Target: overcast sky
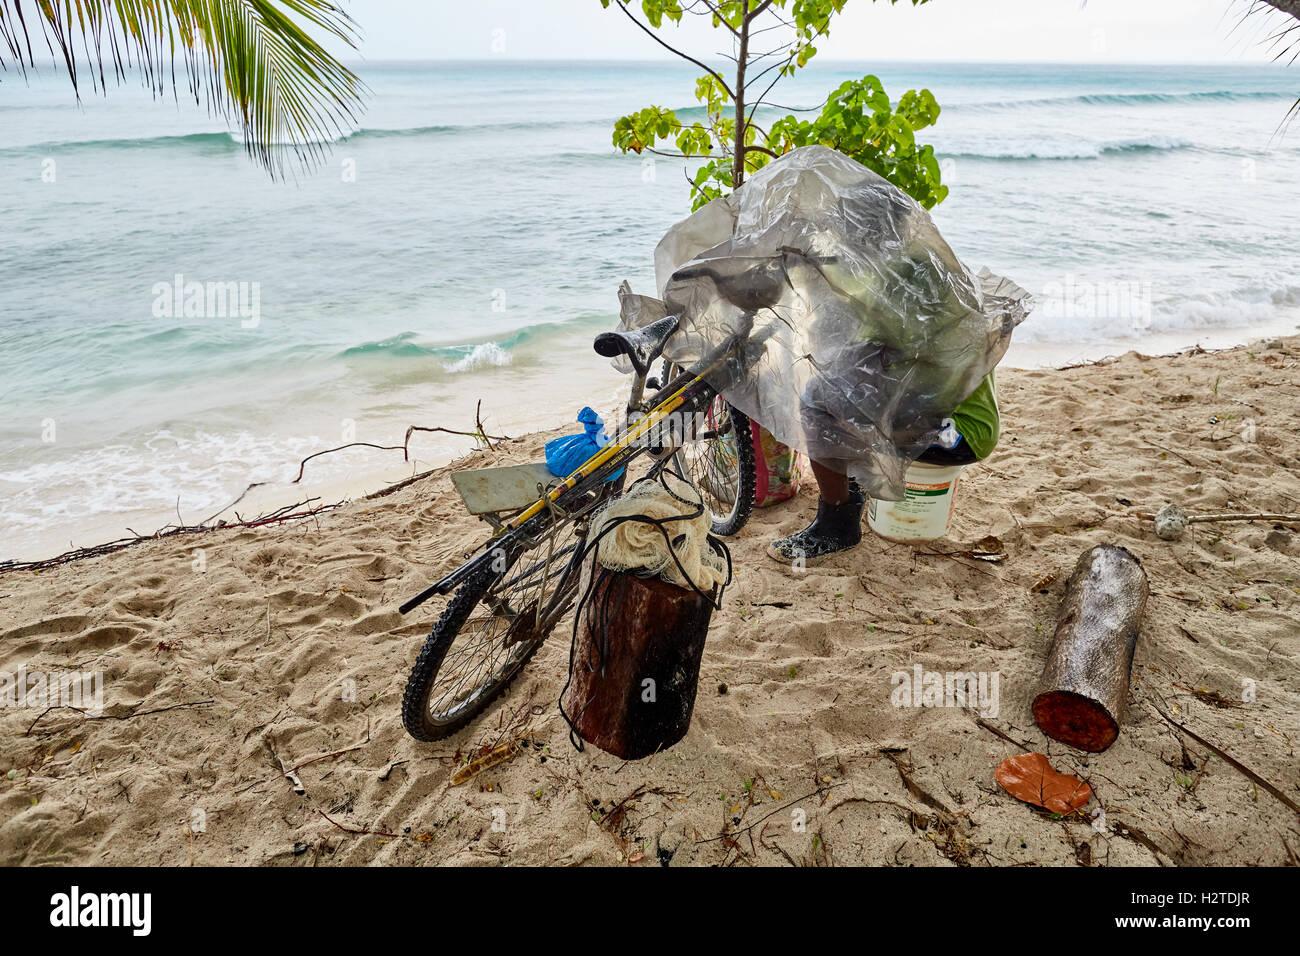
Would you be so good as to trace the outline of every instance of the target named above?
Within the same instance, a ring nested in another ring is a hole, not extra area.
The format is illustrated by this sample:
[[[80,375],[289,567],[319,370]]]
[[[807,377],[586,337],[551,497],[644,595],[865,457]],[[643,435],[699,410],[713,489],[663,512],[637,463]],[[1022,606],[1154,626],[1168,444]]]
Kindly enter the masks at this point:
[[[862,60],[973,60],[1119,62],[1268,62],[1269,54],[1259,43],[1272,20],[1263,16],[1236,27],[1250,0],[937,0],[916,9],[906,0],[894,7],[868,0],[851,0],[826,41],[818,44],[822,58]],[[361,50],[364,59],[475,59],[502,56],[514,59],[657,59],[668,55],[615,10],[601,8],[599,0],[357,0],[348,7],[364,32]],[[701,27],[679,31],[677,42],[706,53],[718,47],[717,35]]]

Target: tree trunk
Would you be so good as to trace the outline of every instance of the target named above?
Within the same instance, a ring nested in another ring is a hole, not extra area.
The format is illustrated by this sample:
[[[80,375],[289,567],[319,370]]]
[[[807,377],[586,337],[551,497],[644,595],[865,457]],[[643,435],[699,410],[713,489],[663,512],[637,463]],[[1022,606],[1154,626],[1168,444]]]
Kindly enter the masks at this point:
[[[747,126],[745,114],[745,78],[748,54],[749,26],[750,20],[748,0],[744,3],[740,29],[739,48],[734,96],[735,110],[735,124],[733,166],[733,190],[738,188],[743,184],[745,177],[745,135]]]
[[[598,577],[583,608],[570,670],[570,684],[562,700],[563,710],[582,739],[622,759],[641,759],[672,745],[686,735],[692,715],[702,654],[713,604],[692,590],[655,578],[641,578],[629,572],[611,572],[594,564],[594,554],[583,573],[579,594],[585,594],[590,573]]]
[[[1100,752],[1111,745],[1119,733],[1128,694],[1132,659],[1149,591],[1147,579],[1138,559],[1123,548],[1103,544],[1082,554],[1068,582],[1052,645],[1041,679],[1043,688],[1032,703],[1033,717],[1043,732],[1054,739],[1085,751]]]

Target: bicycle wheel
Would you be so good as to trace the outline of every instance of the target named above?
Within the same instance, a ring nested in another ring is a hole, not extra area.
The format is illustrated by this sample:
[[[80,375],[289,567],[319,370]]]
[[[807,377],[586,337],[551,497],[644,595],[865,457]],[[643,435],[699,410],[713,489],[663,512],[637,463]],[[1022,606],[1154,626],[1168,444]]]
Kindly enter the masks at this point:
[[[538,543],[512,558],[503,556],[504,570],[489,566],[459,586],[428,637],[409,676],[402,702],[402,721],[410,735],[420,741],[435,741],[456,732],[480,714],[508,685],[537,650],[573,602],[577,574],[569,575],[573,557],[582,544],[575,522],[564,519]]]
[[[693,427],[674,456],[679,471],[699,490],[705,507],[710,513],[713,533],[720,536],[734,535],[746,524],[752,512],[756,487],[755,459],[750,419],[717,395],[697,416],[697,425]],[[670,372],[677,367],[665,365],[665,379],[671,380]]]

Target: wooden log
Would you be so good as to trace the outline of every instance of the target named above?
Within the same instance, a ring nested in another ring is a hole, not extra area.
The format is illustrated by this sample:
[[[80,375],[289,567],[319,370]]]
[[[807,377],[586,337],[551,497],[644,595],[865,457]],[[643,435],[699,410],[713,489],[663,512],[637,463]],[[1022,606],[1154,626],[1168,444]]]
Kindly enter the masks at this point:
[[[1128,695],[1132,660],[1149,592],[1147,579],[1139,560],[1124,548],[1104,544],[1082,554],[1069,580],[1050,651],[1041,679],[1041,690],[1031,705],[1036,724],[1050,737],[1084,751],[1099,752],[1110,746],[1118,735]]]
[[[589,574],[597,577],[579,620],[568,688],[562,699],[563,710],[582,739],[622,759],[640,759],[673,745],[687,733],[693,711],[700,664],[713,604],[695,592],[657,578],[643,578],[629,572],[612,572],[588,563],[579,594],[585,593]]]

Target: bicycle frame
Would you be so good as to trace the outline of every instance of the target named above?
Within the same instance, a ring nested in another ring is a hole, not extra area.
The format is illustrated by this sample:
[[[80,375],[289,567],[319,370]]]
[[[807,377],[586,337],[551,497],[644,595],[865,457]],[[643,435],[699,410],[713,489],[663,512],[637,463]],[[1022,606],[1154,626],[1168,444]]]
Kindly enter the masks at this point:
[[[562,481],[517,515],[500,525],[496,533],[478,554],[400,606],[400,613],[405,614],[434,596],[448,594],[472,574],[506,555],[513,562],[510,552],[545,531],[548,518],[553,511],[565,512],[560,501],[568,496],[595,491],[598,497],[586,505],[590,508],[622,490],[622,478],[607,485],[605,479],[627,466],[649,448],[646,439],[666,422],[672,414],[690,405],[706,390],[711,397],[716,393],[704,378],[725,368],[741,344],[747,342],[756,311],[746,313],[743,328],[729,342],[718,347],[701,362],[699,372],[685,371],[644,403],[640,399],[646,381],[643,375],[636,375],[628,403],[627,419],[612,441]],[[632,420],[646,406],[643,416]]]
[[[449,593],[474,571],[491,562],[493,558],[543,531],[551,510],[559,505],[564,497],[599,488],[600,494],[591,504],[597,504],[621,491],[622,479],[612,483],[604,482],[608,476],[626,467],[641,454],[649,449],[646,439],[674,413],[686,406],[701,389],[711,389],[704,380],[704,374],[714,369],[716,362],[697,375],[685,372],[655,394],[647,403],[650,407],[641,417],[631,421],[643,403],[638,400],[638,393],[644,389],[645,377],[637,375],[628,408],[628,421],[616,434],[615,438],[586,462],[518,515],[503,523],[481,552],[399,607],[403,615],[436,595]]]

